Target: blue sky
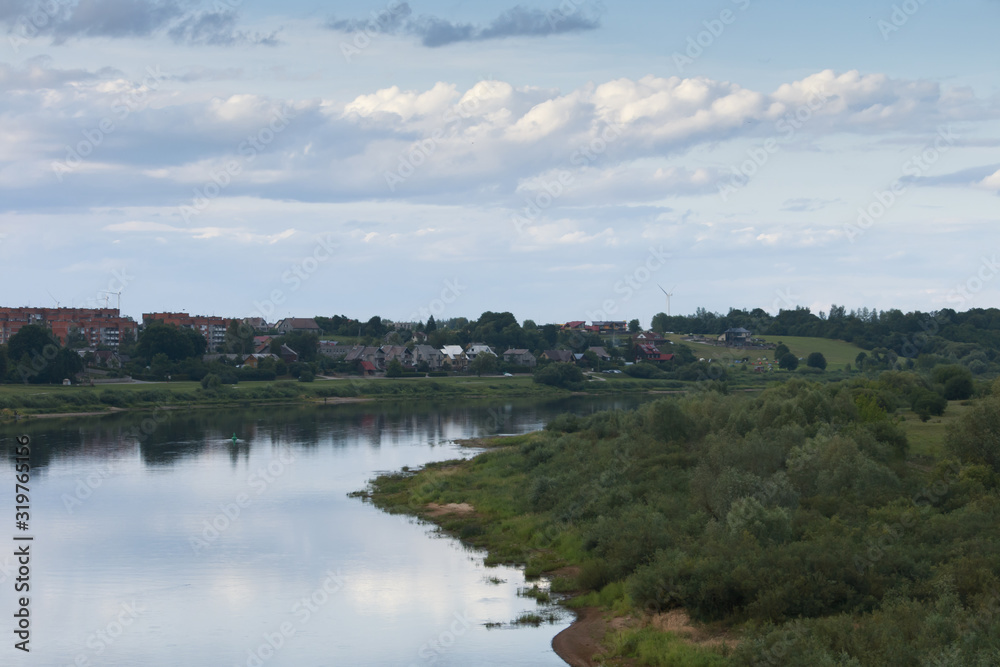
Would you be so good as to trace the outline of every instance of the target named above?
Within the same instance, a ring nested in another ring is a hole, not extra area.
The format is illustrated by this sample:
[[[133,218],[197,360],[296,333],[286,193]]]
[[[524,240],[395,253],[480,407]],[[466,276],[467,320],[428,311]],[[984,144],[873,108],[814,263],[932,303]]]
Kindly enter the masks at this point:
[[[961,309],[997,305],[997,197],[1000,192],[1000,89],[994,36],[1000,1],[798,3],[756,0],[679,3],[561,1],[502,5],[458,2],[245,3],[240,0],[62,0],[46,3],[0,1],[0,252],[4,305],[95,305],[119,290],[126,314],[168,309],[231,316],[340,314],[408,319],[477,315],[486,310],[510,310],[523,320],[648,319],[666,307],[657,283],[673,291],[672,310],[811,307]]]

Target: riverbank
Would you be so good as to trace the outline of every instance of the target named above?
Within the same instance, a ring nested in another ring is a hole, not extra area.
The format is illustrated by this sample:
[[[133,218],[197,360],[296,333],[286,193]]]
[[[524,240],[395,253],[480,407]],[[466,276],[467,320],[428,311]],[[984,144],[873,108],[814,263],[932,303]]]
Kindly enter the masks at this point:
[[[340,378],[310,382],[284,381],[247,382],[207,389],[195,382],[130,383],[96,387],[51,385],[0,385],[0,422],[14,421],[15,413],[20,417],[68,417],[91,416],[130,410],[188,409],[206,407],[283,405],[305,403],[332,405],[367,400],[381,401],[450,398],[462,399],[523,398],[551,399],[576,395],[601,395],[657,392],[676,387],[677,383],[652,380],[615,379],[590,382],[584,391],[572,391],[533,382],[531,376],[502,377],[451,376],[442,378]]]
[[[662,664],[654,662],[635,662],[634,655],[653,643],[679,662],[666,663],[713,667],[727,663],[721,653],[738,642],[735,636],[719,628],[707,629],[697,626],[684,614],[661,615],[648,614],[625,603],[622,585],[603,586],[595,577],[594,563],[587,553],[584,534],[570,522],[553,522],[551,517],[525,510],[525,505],[538,504],[544,485],[531,480],[524,455],[544,458],[543,448],[550,435],[543,431],[519,436],[470,439],[459,444],[484,451],[471,459],[430,464],[423,469],[378,476],[360,496],[387,512],[413,515],[437,525],[446,533],[486,552],[485,565],[523,565],[526,578],[547,578],[552,596],[577,614],[576,620],[553,639],[552,648],[570,666]]]

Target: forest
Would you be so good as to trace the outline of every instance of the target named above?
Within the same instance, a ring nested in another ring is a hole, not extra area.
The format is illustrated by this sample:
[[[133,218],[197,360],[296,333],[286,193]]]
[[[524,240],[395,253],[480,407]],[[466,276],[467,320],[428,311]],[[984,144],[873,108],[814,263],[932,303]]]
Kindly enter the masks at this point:
[[[375,503],[387,510],[420,514],[427,503],[469,503],[477,509],[473,515],[436,519],[462,539],[489,550],[488,562],[524,562],[528,573],[575,572],[555,579],[552,590],[587,591],[574,604],[598,605],[607,612],[640,620],[640,624],[608,638],[609,656],[639,658],[646,665],[1000,665],[1000,384],[978,383],[976,399],[948,403],[950,418],[945,437],[909,442],[923,425],[910,410],[915,396],[940,391],[931,375],[894,371],[824,384],[797,378],[755,394],[728,395],[710,390],[651,402],[632,412],[614,411],[557,418],[542,432],[505,440],[469,461],[454,461],[377,478],[369,490]],[[673,608],[731,638],[724,648],[679,648],[641,622]]]

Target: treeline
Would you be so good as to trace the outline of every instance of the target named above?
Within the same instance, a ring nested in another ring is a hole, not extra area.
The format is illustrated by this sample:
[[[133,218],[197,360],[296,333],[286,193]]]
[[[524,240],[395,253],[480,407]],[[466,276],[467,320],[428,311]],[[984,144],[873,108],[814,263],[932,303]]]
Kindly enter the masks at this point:
[[[564,416],[551,422],[545,431],[463,463],[432,466],[415,476],[387,476],[374,481],[376,503],[410,512],[429,503],[472,503],[478,516],[448,518],[448,527],[491,551],[495,560],[526,560],[532,572],[573,564],[583,568],[574,586],[595,591],[585,600],[644,615],[682,608],[699,621],[721,623],[738,631],[743,640],[728,659],[736,665],[1000,665],[1000,421],[1000,396],[991,396],[964,415],[948,438],[947,457],[925,467],[907,464],[908,441],[893,415],[921,391],[934,392],[932,384],[912,372],[819,385],[796,378],[751,397],[709,392],[648,404],[633,412],[611,411],[587,417]]]
[[[1000,371],[997,354],[1000,349],[1000,310],[993,308],[957,312],[949,308],[929,313],[917,311],[905,313],[897,309],[882,311],[864,308],[847,312],[846,307],[834,305],[829,312],[812,313],[810,309],[801,307],[782,311],[773,316],[761,309],[747,310],[731,309],[725,316],[699,308],[694,315],[671,316],[661,313],[652,318],[653,330],[681,333],[722,333],[725,329],[743,327],[758,335],[819,337],[847,341],[891,359],[893,366],[898,359],[914,359],[924,356],[965,364],[974,374]]]

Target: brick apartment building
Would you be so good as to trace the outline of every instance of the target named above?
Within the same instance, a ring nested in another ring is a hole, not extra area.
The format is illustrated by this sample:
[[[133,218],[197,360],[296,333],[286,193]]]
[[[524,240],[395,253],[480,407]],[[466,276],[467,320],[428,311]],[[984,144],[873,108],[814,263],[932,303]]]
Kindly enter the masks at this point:
[[[214,352],[222,348],[225,343],[225,334],[233,318],[228,318],[209,316],[190,315],[186,313],[175,313],[164,312],[160,313],[146,313],[142,316],[144,324],[157,320],[183,328],[192,329],[202,334],[206,338],[208,352]]]
[[[133,339],[137,334],[138,324],[129,317],[122,317],[117,308],[64,308],[0,307],[0,344],[4,344],[24,326],[33,324],[48,327],[61,344],[65,344],[71,331],[76,330],[83,334],[90,346],[104,345],[114,349],[118,348],[122,335],[126,332],[131,332]]]

